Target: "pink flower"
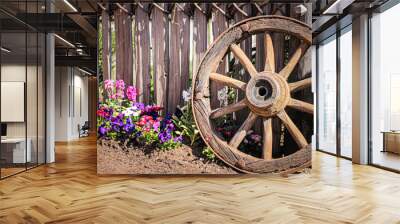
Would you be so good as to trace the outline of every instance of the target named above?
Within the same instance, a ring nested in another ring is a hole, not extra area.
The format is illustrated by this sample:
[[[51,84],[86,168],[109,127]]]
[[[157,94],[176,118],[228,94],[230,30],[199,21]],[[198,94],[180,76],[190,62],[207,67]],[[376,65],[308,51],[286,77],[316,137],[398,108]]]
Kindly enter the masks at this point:
[[[110,79],[104,81],[104,86],[106,90],[110,90],[111,89],[112,90],[114,86],[114,81],[112,80],[108,80]]]
[[[116,86],[117,90],[122,90],[123,92],[125,88],[125,84],[123,80],[117,80],[116,82]]]
[[[116,98],[113,98],[114,86],[114,81],[112,80],[105,80],[104,83],[104,87],[106,91],[108,97],[112,99],[114,99]]]
[[[117,80],[115,85],[116,87],[116,98],[121,99],[123,99],[124,98],[125,84],[123,80]]]
[[[256,143],[261,141],[261,136],[256,134],[251,134],[251,136],[250,136],[252,140],[254,140]]]
[[[126,90],[126,94],[129,100],[135,102],[136,100],[137,93],[136,88],[132,86],[128,86],[128,88]]]
[[[158,130],[160,126],[160,122],[158,121],[157,121],[153,123],[153,129],[157,131],[158,131]]]

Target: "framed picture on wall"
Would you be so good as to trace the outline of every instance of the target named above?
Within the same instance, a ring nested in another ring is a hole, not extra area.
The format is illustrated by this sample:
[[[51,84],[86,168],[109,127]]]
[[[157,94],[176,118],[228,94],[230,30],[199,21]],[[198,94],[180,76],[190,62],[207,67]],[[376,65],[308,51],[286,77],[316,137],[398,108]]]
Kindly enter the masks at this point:
[[[311,26],[311,4],[276,4],[267,2],[262,4],[246,3],[239,5],[235,3],[170,3],[110,4],[103,6],[98,18],[99,32],[99,100],[97,115],[98,143],[98,165],[97,170],[99,174],[228,174],[251,173],[291,173],[311,167],[311,141],[314,109],[311,88],[311,57],[307,57],[312,41]]]

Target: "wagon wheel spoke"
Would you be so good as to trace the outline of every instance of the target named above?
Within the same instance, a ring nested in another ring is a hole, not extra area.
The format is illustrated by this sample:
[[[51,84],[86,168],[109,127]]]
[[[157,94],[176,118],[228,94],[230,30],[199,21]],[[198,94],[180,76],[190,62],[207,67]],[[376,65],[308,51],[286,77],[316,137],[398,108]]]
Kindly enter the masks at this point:
[[[289,83],[290,90],[291,92],[295,92],[309,87],[310,85],[311,87],[312,82],[311,78],[306,78],[306,79],[299,81],[291,83]]]
[[[231,43],[230,48],[234,55],[240,62],[250,75],[251,77],[255,77],[258,73],[251,61],[243,51],[237,44],[232,44]]]
[[[312,114],[314,113],[314,105],[303,101],[291,98],[287,106],[300,111]]]
[[[293,122],[292,120],[284,110],[280,112],[277,115],[281,120],[292,136],[300,148],[305,148],[303,147],[307,146],[307,142],[305,138],[298,128]]]
[[[245,137],[247,133],[254,124],[257,118],[257,116],[255,113],[251,112],[250,112],[247,118],[233,137],[229,142],[229,145],[235,148],[237,148]]]
[[[243,90],[244,92],[246,89],[246,83],[236,79],[216,73],[211,73],[210,75],[210,79],[214,81],[222,83],[226,85],[234,88]]]
[[[240,101],[229,105],[225,107],[223,107],[216,109],[210,113],[210,118],[213,119],[238,111],[247,107],[246,100],[247,99],[244,99]]]
[[[283,76],[286,80],[288,78],[293,71],[296,66],[300,60],[307,50],[309,46],[307,43],[304,42],[300,44],[300,45],[296,50],[290,59],[287,65],[281,70],[279,74]]]
[[[268,119],[263,119],[263,158],[267,160],[271,160],[272,158],[272,143],[273,139],[272,126],[272,119],[270,118],[266,118]]]
[[[270,72],[274,73],[276,72],[275,65],[275,58],[273,42],[270,34],[268,33],[266,33],[264,37],[264,54],[266,58],[264,70]]]

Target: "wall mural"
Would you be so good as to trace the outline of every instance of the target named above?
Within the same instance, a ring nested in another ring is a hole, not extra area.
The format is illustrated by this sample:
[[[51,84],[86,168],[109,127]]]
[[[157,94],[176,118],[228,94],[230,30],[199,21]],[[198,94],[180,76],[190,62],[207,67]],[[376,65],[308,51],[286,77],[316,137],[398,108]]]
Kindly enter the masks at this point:
[[[311,55],[309,49],[312,40],[311,27],[311,4],[205,3],[172,3],[168,4],[152,3],[118,4],[99,4],[102,10],[99,20],[99,58],[98,62],[99,102],[97,114],[98,138],[98,174],[227,174],[250,173],[275,173],[286,174],[300,171],[311,166],[311,138],[313,131],[313,99],[311,89]]]

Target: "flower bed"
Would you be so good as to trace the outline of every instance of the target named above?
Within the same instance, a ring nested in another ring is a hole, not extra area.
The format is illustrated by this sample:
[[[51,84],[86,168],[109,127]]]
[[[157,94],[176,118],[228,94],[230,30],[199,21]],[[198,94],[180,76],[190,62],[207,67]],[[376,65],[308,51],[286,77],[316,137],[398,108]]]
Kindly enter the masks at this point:
[[[104,97],[99,103],[99,107],[97,113],[97,118],[98,135],[100,139],[113,140],[128,145],[142,145],[153,146],[163,150],[173,149],[182,144],[182,137],[176,133],[174,124],[170,115],[164,117],[160,116],[161,107],[153,105],[145,105],[136,101],[137,93],[135,87],[131,86],[125,87],[125,83],[121,80],[116,81],[110,80],[104,80]]]
[[[179,108],[174,115],[161,116],[163,108],[156,105],[146,105],[136,101],[137,92],[134,86],[126,86],[122,80],[105,80],[100,92],[101,97],[97,111],[98,143],[98,172],[102,174],[166,174],[211,173],[220,174],[237,173],[227,166],[215,156],[212,150],[205,145],[196,126],[191,109],[191,89],[182,93],[185,105]],[[250,131],[238,149],[256,157],[261,157],[261,136]],[[228,115],[218,120],[216,129],[222,138],[229,141],[238,128],[231,116]],[[227,104],[229,94],[221,93],[219,99],[222,104]]]
[[[127,85],[122,81],[104,80],[104,86],[100,90],[101,98],[97,112],[98,138],[98,165],[97,170],[99,174],[223,174],[235,174],[234,170],[217,160],[212,152],[206,148],[194,123],[190,106],[182,110],[183,113],[172,116],[168,114],[164,117],[160,115],[163,108],[155,105],[146,105],[136,101],[137,93],[135,87]],[[187,103],[190,96],[188,92],[186,101]],[[187,143],[190,147],[182,144]]]

